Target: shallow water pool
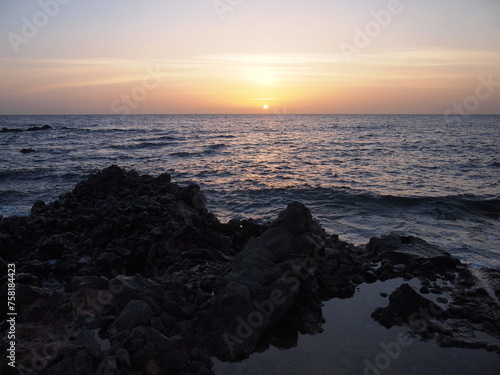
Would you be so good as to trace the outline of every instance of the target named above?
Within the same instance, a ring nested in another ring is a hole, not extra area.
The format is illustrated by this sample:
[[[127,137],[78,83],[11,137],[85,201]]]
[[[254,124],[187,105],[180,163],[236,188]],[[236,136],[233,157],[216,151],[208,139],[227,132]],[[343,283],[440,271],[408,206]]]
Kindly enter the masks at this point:
[[[454,348],[441,348],[434,341],[424,342],[416,338],[410,338],[404,334],[409,328],[395,326],[388,330],[369,317],[374,308],[387,306],[389,298],[380,296],[381,292],[389,294],[404,282],[414,286],[420,285],[418,280],[406,281],[396,279],[388,281],[361,285],[352,299],[332,299],[323,305],[323,315],[326,321],[323,333],[316,335],[300,335],[296,346],[287,350],[282,350],[272,347],[262,353],[255,353],[247,359],[238,363],[224,363],[214,358],[214,370],[217,375],[295,374],[322,375],[364,374],[368,375],[449,374],[492,374],[496,375],[500,373],[500,355],[482,350],[477,350]]]

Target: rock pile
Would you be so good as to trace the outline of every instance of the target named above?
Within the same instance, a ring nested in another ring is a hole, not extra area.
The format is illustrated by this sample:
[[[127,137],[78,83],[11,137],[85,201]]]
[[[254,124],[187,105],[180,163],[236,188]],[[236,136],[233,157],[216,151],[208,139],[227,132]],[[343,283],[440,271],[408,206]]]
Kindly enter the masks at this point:
[[[498,312],[499,272],[485,269],[481,278],[448,254],[420,239],[392,234],[372,240],[363,250],[324,232],[304,205],[293,201],[273,223],[263,224],[250,220],[233,220],[223,224],[206,209],[206,198],[197,185],[177,186],[166,173],[155,178],[112,166],[93,175],[53,203],[35,202],[29,217],[7,217],[0,220],[1,275],[7,275],[7,263],[16,265],[17,365],[20,373],[39,374],[211,374],[212,356],[231,361],[240,360],[271,345],[285,348],[293,346],[299,333],[319,334],[323,322],[321,302],[333,298],[350,298],[358,284],[401,277],[406,279],[419,278],[423,287],[417,291],[405,283],[389,297],[389,306],[375,310],[373,317],[383,325],[412,324],[415,333],[425,338],[435,338],[441,345],[483,348],[500,352],[500,347],[474,339],[474,331],[482,331],[500,339]],[[432,316],[413,314],[428,301],[425,294],[453,296],[439,312],[440,325]],[[0,280],[0,300],[7,301],[7,276]],[[0,325],[4,335],[9,323],[5,319]],[[0,315],[6,317],[6,304],[1,304]],[[11,369],[2,363],[1,374]],[[0,348],[7,349],[5,339]]]
[[[301,310],[312,309],[316,313],[312,322],[322,322],[321,310],[318,305],[319,299],[315,297],[313,282],[315,273],[320,261],[324,260],[328,257],[323,246],[327,235],[312,218],[310,211],[302,203],[292,202],[260,237],[250,239],[243,250],[235,256],[218,284],[219,292],[212,302],[211,316],[216,317],[218,332],[213,337],[222,338],[224,342],[218,342],[214,349],[219,349],[219,357],[230,359],[244,358],[254,351],[257,345],[273,323],[292,318],[289,313],[292,306],[300,306]]]

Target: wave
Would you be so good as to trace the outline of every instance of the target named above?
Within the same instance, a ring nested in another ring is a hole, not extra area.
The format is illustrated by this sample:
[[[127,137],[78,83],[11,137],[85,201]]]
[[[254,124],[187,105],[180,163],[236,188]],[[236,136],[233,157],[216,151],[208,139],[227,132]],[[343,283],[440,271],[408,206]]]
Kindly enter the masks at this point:
[[[53,175],[56,170],[52,168],[40,168],[38,169],[24,170],[20,170],[0,171],[0,181],[5,180],[17,180],[21,181],[30,180],[38,180],[44,178],[49,178]]]
[[[21,176],[26,173],[30,173],[26,171],[0,171],[0,181],[4,179],[14,178],[18,176]]]
[[[29,214],[30,207],[22,207],[6,205],[2,205],[4,206],[0,206],[0,216],[8,217],[13,216],[28,216]]]
[[[226,144],[222,143],[216,143],[218,144],[214,144],[207,146],[206,145],[207,149],[214,150],[215,150],[226,147]]]
[[[112,133],[116,132],[123,133],[132,133],[141,131],[141,129],[133,128],[97,128],[79,127],[74,127],[62,126],[57,128],[63,130],[68,130],[77,133]]]
[[[162,136],[155,139],[162,140],[178,140],[179,138],[177,137],[165,135],[166,136]]]
[[[205,150],[196,152],[184,152],[186,151],[180,152],[174,152],[169,154],[170,156],[179,157],[194,157],[206,155],[212,155],[216,153],[218,149],[225,147],[225,145],[223,144],[214,144],[216,145],[211,145],[206,148]]]
[[[285,204],[292,200],[298,200],[310,205],[326,207],[335,212],[338,208],[349,210],[355,209],[362,212],[393,211],[409,211],[425,215],[429,215],[442,220],[460,220],[478,216],[493,219],[500,219],[500,197],[481,197],[473,195],[458,195],[438,197],[429,197],[382,195],[369,192],[356,191],[349,188],[310,188],[306,187],[293,189],[287,188],[280,188],[258,189],[232,192],[233,196],[246,196],[257,201],[280,197],[280,203]]]
[[[72,181],[76,179],[80,179],[84,177],[86,175],[72,172],[67,172],[60,175],[60,178],[64,180]]]
[[[406,197],[386,195],[375,198],[385,203],[398,207],[412,207],[416,208],[421,207],[427,210],[428,213],[437,215],[440,219],[455,220],[460,219],[470,215],[478,215],[496,219],[500,218],[500,199],[496,198],[487,198],[470,195],[461,195],[438,197]]]
[[[6,190],[0,191],[0,199],[11,198],[15,197],[16,198],[27,196],[28,194],[21,192],[23,191],[8,189],[10,190]]]
[[[151,149],[156,148],[162,148],[167,146],[171,146],[176,144],[176,142],[150,142],[146,141],[148,142],[128,143],[126,144],[110,145],[109,148],[118,149],[140,149],[147,148]]]
[[[203,152],[175,152],[169,154],[170,156],[179,157],[188,157],[199,156],[203,154]]]

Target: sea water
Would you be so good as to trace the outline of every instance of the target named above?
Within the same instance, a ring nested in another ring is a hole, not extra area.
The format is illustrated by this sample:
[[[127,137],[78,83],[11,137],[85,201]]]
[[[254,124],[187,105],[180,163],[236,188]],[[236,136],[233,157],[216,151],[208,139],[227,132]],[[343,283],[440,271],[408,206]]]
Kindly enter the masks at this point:
[[[325,303],[322,310],[325,321],[322,333],[315,335],[300,335],[292,337],[293,343],[286,343],[289,348],[285,350],[272,346],[261,353],[254,353],[249,358],[238,363],[227,363],[214,359],[214,371],[216,375],[263,375],[276,374],[299,375],[437,375],[497,375],[500,371],[500,354],[492,352],[460,348],[447,348],[439,347],[435,340],[423,341],[417,336],[412,336],[407,327],[394,326],[389,329],[382,326],[369,316],[378,307],[387,307],[389,300],[380,293],[389,294],[404,282],[418,289],[421,285],[417,278],[410,281],[399,278],[384,282],[378,281],[372,284],[363,284],[358,287],[353,297],[349,299],[333,299]],[[498,339],[483,333],[479,336],[483,341],[498,345]],[[432,294],[425,296],[443,307]]]
[[[376,115],[267,115],[154,115],[16,116],[0,116],[0,128],[25,130],[30,127],[50,125],[52,129],[44,131],[0,132],[0,215],[27,215],[35,200],[53,201],[91,173],[113,164],[155,176],[168,171],[178,183],[194,182],[201,186],[208,197],[208,208],[224,222],[234,218],[251,218],[271,221],[290,201],[300,201],[307,205],[326,230],[358,245],[366,244],[370,237],[391,232],[419,236],[475,266],[500,267],[500,116]],[[23,154],[19,151],[29,147],[35,152]]]

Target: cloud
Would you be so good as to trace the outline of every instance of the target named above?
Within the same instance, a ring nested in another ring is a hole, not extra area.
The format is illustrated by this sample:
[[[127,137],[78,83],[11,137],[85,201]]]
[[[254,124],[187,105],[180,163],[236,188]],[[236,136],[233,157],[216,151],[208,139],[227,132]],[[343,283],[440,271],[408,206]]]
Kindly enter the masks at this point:
[[[189,58],[144,60],[138,59],[0,59],[0,84],[2,88],[3,96],[15,97],[21,102],[32,103],[33,97],[42,100],[43,94],[58,99],[73,95],[83,103],[86,97],[106,101],[128,91],[142,81],[148,67],[160,65],[163,76],[162,88],[157,93],[160,102],[160,97],[189,96],[196,97],[199,101],[214,102],[246,103],[257,98],[276,98],[280,100],[298,100],[306,94],[312,98],[333,96],[353,90],[362,89],[366,92],[376,89],[382,90],[376,96],[384,96],[383,89],[404,91],[414,89],[439,90],[440,95],[452,97],[458,90],[466,93],[470,82],[480,75],[491,74],[500,77],[500,52],[478,51],[431,48],[409,48],[405,49],[377,49],[364,52],[356,56],[351,63],[345,61],[341,54],[300,53],[242,54],[204,54]],[[196,106],[198,102],[192,101],[192,107]]]

